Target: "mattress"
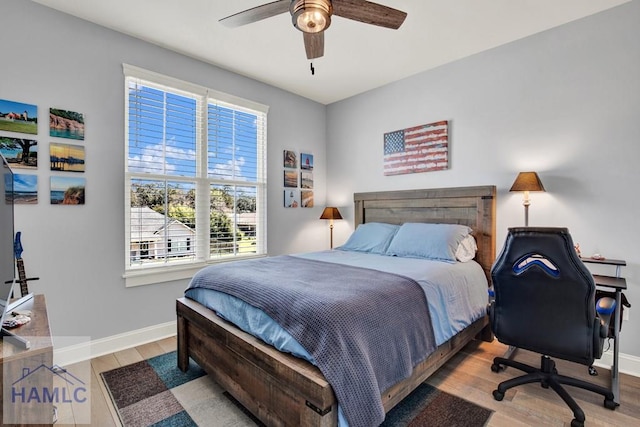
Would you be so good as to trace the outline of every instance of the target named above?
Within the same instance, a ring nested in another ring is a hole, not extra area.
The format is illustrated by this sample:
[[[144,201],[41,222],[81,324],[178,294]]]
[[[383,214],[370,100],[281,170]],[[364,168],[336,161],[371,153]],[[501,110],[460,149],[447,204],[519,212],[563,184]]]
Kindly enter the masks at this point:
[[[486,313],[488,283],[483,270],[479,264],[474,261],[453,264],[424,259],[396,257],[359,252],[334,250],[293,255],[303,258],[367,268],[406,276],[418,282],[424,290],[429,306],[437,346],[442,344]],[[282,351],[288,352],[313,362],[308,353],[267,315],[254,307],[227,294],[206,289],[187,289],[184,295],[213,310],[221,317],[233,323],[246,332],[258,337]],[[295,270],[288,273],[295,276]]]

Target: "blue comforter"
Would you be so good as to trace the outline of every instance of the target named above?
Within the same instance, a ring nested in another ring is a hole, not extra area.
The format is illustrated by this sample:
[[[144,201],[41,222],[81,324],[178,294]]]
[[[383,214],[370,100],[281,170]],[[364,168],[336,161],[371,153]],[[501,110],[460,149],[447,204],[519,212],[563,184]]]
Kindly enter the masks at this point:
[[[318,367],[331,385],[351,427],[380,425],[384,418],[384,410],[380,396],[387,388],[410,375],[414,367],[423,360],[436,348],[428,305],[423,290],[417,282],[404,276],[368,269],[288,256],[281,256],[210,266],[200,271],[191,281],[190,289],[205,288],[223,292],[243,300],[268,314],[298,341],[313,357]]]

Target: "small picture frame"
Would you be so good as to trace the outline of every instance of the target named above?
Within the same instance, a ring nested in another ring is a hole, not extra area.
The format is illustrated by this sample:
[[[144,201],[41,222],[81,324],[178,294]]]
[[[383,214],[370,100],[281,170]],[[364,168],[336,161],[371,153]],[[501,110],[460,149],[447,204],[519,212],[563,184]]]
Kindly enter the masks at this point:
[[[306,170],[313,170],[313,163],[314,159],[313,158],[313,154],[303,153],[301,153],[301,169]]]
[[[287,189],[289,190],[284,190],[284,207],[287,208],[297,208],[299,205],[299,190],[295,189]]]
[[[37,169],[38,165],[38,142],[34,140],[22,138],[15,138],[0,136],[0,151],[10,164],[12,168],[21,169]]]
[[[300,178],[301,185],[300,185],[302,189],[313,189],[314,180],[313,179],[313,173],[308,171],[303,170],[300,174],[301,180]]]
[[[49,113],[49,131],[51,137],[65,138],[79,140],[84,140],[85,134],[85,129],[84,114],[72,111],[54,108],[50,108]]]
[[[295,151],[288,150],[284,150],[283,153],[283,166],[286,168],[297,168],[297,156]]]
[[[12,196],[6,195],[7,199],[10,197],[14,204],[38,204],[38,175],[23,174],[17,173],[14,175],[13,186],[13,192]],[[12,178],[8,173],[4,179],[6,180]],[[10,183],[6,183],[4,188],[10,188]]]
[[[85,150],[84,146],[68,144],[52,143],[49,144],[50,150],[50,169],[53,171],[78,172],[85,172]]]
[[[53,205],[85,205],[85,196],[86,178],[80,178],[61,176],[52,176],[50,179],[50,203]]]
[[[301,207],[304,208],[310,208],[314,207],[314,192],[310,190],[301,190]]]
[[[284,187],[291,188],[297,188],[298,186],[298,174],[296,170],[284,170]]]
[[[37,105],[23,103],[4,99],[0,99],[0,130],[19,133],[32,134],[36,135],[38,132],[38,109]]]

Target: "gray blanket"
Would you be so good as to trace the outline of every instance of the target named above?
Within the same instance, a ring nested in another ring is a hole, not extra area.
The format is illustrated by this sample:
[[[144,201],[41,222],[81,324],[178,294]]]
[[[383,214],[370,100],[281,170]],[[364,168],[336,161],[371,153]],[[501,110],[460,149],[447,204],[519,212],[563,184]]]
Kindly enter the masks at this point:
[[[436,346],[425,294],[417,282],[405,277],[373,270],[287,256],[275,257],[221,264],[204,268],[193,277],[189,288],[209,288],[229,294],[263,310],[295,338],[314,358],[318,367],[332,387],[350,427],[368,427],[380,425],[385,416],[380,394],[387,388],[410,375],[414,367],[435,350]]]

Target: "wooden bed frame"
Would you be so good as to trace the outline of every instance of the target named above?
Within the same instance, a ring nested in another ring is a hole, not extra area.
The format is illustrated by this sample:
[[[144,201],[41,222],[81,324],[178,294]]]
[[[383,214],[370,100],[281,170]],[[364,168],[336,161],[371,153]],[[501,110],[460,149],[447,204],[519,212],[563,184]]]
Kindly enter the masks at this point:
[[[218,317],[213,311],[190,299],[180,297],[177,301],[178,365],[182,371],[187,371],[189,357],[193,358],[214,380],[267,426],[311,426],[322,427],[337,426],[337,403],[331,387],[318,368],[303,360],[277,350]],[[362,193],[354,193],[355,213],[355,225],[367,222],[403,223],[407,222],[452,223],[468,225],[472,228],[478,244],[477,260],[482,266],[490,282],[490,269],[495,257],[495,220],[496,186],[470,187]],[[412,376],[386,390],[381,397],[386,413],[391,409],[470,341],[476,338],[491,339],[486,315],[443,344],[413,371]]]

